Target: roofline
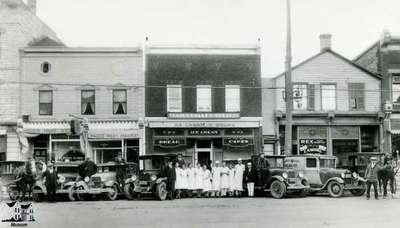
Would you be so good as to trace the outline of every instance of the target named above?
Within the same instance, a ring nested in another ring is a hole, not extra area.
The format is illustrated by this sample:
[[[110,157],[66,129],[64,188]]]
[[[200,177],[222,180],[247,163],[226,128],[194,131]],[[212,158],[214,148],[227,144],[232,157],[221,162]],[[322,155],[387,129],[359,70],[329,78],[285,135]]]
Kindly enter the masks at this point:
[[[319,53],[303,61],[291,68],[292,71],[311,61],[319,56],[328,52],[332,54],[350,64],[362,71],[380,80],[382,80],[382,78],[381,76],[370,71],[352,61],[334,51],[330,49],[325,49]],[[281,72],[283,73],[276,75],[278,76],[273,77],[273,79],[276,79],[280,77],[285,75],[285,72]]]
[[[380,41],[379,40],[375,42],[362,52],[358,55],[355,57],[354,57],[352,61],[356,61],[358,60],[365,54],[375,47],[376,45],[380,45]]]
[[[86,53],[141,53],[141,48],[138,46],[134,47],[27,47],[22,49],[22,52],[27,53],[75,53],[73,54]]]
[[[258,43],[254,44],[155,44],[146,44],[146,54],[193,54],[226,55],[232,54],[253,55],[261,55],[261,48]]]

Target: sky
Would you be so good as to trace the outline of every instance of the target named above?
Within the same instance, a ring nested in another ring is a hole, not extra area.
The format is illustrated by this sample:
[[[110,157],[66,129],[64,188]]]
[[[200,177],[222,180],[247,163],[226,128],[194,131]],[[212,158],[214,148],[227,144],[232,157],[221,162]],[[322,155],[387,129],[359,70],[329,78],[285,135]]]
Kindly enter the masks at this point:
[[[37,15],[52,28],[63,41],[69,46],[136,46],[143,42],[146,36],[154,43],[198,44],[257,44],[258,37],[261,39],[262,55],[262,77],[272,77],[284,71],[284,67],[286,40],[286,0],[280,0],[37,0]],[[400,1],[396,0],[292,0],[292,46],[293,66],[319,52],[319,35],[323,33],[332,33],[332,49],[348,58],[352,59],[379,39],[384,29],[388,30],[394,35],[400,35]]]

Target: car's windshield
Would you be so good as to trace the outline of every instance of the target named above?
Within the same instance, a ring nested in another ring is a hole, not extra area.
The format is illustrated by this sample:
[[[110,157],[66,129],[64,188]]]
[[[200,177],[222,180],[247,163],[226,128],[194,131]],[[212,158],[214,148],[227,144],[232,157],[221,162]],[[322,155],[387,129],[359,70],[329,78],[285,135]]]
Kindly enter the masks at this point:
[[[282,168],[284,165],[284,159],[282,158],[267,158],[267,160],[269,163],[271,168]]]
[[[320,168],[335,168],[336,159],[331,159],[321,158],[320,161]]]
[[[161,163],[163,163],[163,159],[159,159],[151,158],[153,159],[147,158],[149,159],[143,159],[143,169],[146,170],[159,170],[163,164]]]
[[[60,173],[76,173],[78,172],[78,168],[76,167],[61,166],[57,167],[57,172]]]

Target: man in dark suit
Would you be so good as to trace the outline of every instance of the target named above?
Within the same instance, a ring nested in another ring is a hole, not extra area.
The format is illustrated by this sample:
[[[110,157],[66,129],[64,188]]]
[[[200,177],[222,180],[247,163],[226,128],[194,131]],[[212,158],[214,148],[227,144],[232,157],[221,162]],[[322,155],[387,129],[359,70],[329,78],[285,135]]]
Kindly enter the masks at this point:
[[[249,198],[254,196],[254,184],[257,180],[257,171],[256,169],[252,167],[252,163],[250,161],[248,164],[247,162],[247,167],[245,170],[243,178],[245,183],[247,184],[247,189]]]
[[[171,160],[169,160],[167,165],[164,169],[164,173],[163,176],[167,178],[167,185],[168,197],[171,201],[172,200],[174,199],[175,185],[176,175],[175,168],[173,165],[173,161]]]
[[[56,193],[58,177],[56,170],[54,170],[54,165],[51,163],[49,163],[47,167],[47,170],[43,173],[44,183],[46,187],[48,201],[51,202],[56,202]]]
[[[124,185],[126,177],[127,171],[127,165],[124,161],[120,155],[119,154],[116,158],[116,179],[122,190],[123,188],[124,190]]]

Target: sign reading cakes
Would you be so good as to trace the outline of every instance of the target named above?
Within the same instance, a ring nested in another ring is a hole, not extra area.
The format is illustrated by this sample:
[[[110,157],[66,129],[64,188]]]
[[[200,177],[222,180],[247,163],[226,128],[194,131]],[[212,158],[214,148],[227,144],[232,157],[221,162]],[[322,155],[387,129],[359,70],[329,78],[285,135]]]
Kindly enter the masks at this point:
[[[232,147],[246,147],[250,145],[253,145],[253,139],[249,138],[224,138],[224,145]]]

